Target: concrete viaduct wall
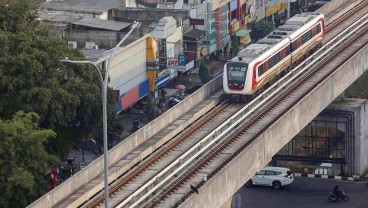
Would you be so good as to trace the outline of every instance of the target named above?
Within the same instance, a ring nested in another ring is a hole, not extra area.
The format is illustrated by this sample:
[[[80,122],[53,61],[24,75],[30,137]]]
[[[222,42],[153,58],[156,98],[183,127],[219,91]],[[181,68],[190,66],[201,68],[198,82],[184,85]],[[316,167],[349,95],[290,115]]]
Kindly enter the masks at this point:
[[[365,0],[333,0],[319,9],[317,11],[323,14],[328,14],[326,17],[326,23],[327,25],[335,20],[340,16],[357,5]],[[346,6],[342,6],[345,4],[346,4]]]
[[[166,112],[137,131],[110,150],[108,152],[108,167],[110,167],[129,153],[149,139],[155,134],[159,132],[172,123],[177,119],[196,106],[201,102],[222,88],[222,76],[219,76],[200,89]],[[64,182],[27,207],[42,208],[47,208],[55,205],[103,172],[104,166],[103,155],[102,155],[86,167]],[[181,126],[170,133],[171,137],[175,136],[180,131],[185,129],[191,122],[184,122]],[[144,154],[136,157],[143,158],[159,147],[153,144],[149,151],[145,151]],[[109,172],[109,183],[117,179],[119,175]],[[103,184],[102,177],[101,182],[97,188],[102,188]],[[202,114],[207,113],[202,110]],[[195,115],[198,117],[202,115]]]
[[[247,180],[271,161],[272,157],[315,117],[324,109],[339,95],[366,71],[368,70],[368,44],[362,50],[353,57],[336,72],[309,94],[305,98],[292,108],[261,135],[238,156],[213,178],[206,183],[203,187],[199,189],[199,194],[192,195],[181,207],[189,208],[198,207],[220,207],[240,189]]]

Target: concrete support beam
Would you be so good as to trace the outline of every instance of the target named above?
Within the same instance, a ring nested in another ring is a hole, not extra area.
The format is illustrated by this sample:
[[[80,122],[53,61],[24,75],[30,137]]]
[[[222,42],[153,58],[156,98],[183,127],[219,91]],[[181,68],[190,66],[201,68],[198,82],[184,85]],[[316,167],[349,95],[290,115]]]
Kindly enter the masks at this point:
[[[320,84],[318,88],[314,90],[286,113],[260,136],[230,163],[213,178],[208,181],[204,186],[199,189],[199,194],[192,195],[187,201],[183,203],[181,207],[185,208],[204,207],[220,207],[234,194],[241,188],[249,178],[271,161],[272,157],[315,117],[324,109],[339,95],[366,71],[368,70],[368,44],[361,51],[340,67],[340,69]]]

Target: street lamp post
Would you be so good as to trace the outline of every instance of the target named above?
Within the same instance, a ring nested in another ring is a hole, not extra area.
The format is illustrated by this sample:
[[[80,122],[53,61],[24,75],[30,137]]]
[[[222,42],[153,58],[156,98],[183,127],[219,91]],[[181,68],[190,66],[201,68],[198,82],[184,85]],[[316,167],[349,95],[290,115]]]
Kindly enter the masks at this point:
[[[98,72],[101,85],[103,108],[103,135],[104,157],[104,202],[105,208],[108,208],[108,197],[109,199],[108,192],[108,167],[107,150],[108,152],[107,145],[107,92],[108,78],[112,61],[113,58],[117,50],[120,46],[133,31],[135,29],[140,27],[141,23],[135,21],[132,26],[130,30],[116,46],[114,47],[109,60],[106,71],[104,79],[103,78],[99,68],[92,62],[90,61],[77,61],[65,59],[59,61],[63,62],[79,64],[89,64],[93,65],[96,70]]]

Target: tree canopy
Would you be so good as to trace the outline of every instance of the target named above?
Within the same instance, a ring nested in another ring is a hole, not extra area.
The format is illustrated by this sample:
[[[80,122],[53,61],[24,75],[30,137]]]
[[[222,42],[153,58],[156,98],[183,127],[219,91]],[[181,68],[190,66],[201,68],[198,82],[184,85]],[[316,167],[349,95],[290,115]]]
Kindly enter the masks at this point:
[[[211,77],[210,76],[209,70],[207,64],[206,64],[204,59],[202,59],[200,64],[199,71],[199,76],[201,80],[202,83],[206,83],[210,81]]]
[[[36,199],[47,191],[48,184],[44,176],[47,172],[47,168],[51,165],[56,163],[56,157],[46,152],[45,145],[49,138],[56,137],[55,131],[49,130],[43,130],[38,127],[39,117],[36,113],[25,113],[20,111],[15,114],[11,120],[0,120],[0,193],[0,207],[24,207],[30,202]]]
[[[64,64],[59,61],[67,57],[74,60],[83,60],[84,56],[76,50],[69,49],[63,41],[50,35],[47,25],[37,20],[36,7],[26,1],[9,1],[0,5],[0,112],[0,117],[7,119],[11,118],[14,113],[20,110],[27,112],[36,112],[40,117],[41,127],[54,129],[58,136],[50,142],[49,149],[57,152],[61,156],[65,156],[70,148],[71,138],[63,138],[59,136],[73,136],[83,137],[84,133],[101,126],[101,99],[100,86],[97,74],[93,67],[86,65],[78,65]],[[113,101],[108,103],[113,106]],[[64,140],[64,142],[56,140]]]
[[[255,24],[252,28],[252,32],[251,34],[253,39],[256,41],[259,39],[263,38],[271,32],[276,29],[274,22],[267,21],[263,20],[260,21],[255,23]]]

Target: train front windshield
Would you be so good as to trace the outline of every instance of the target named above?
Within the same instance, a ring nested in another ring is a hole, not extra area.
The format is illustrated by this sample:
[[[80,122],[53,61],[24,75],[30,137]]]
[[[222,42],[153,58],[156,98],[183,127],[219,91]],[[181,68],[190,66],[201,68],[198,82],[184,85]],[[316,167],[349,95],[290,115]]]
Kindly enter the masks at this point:
[[[242,89],[244,88],[245,80],[248,65],[249,64],[245,63],[229,62],[231,63],[227,63],[227,67],[228,83],[229,88],[235,88]]]

